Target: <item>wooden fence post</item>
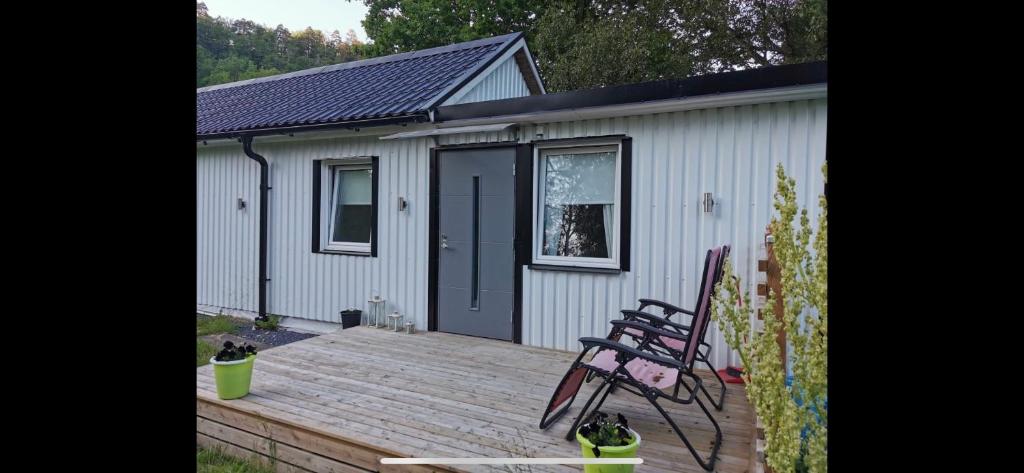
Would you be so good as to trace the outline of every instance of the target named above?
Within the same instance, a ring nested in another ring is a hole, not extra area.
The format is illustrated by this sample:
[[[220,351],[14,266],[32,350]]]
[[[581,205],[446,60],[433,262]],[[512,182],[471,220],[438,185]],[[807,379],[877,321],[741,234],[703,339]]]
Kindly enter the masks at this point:
[[[766,274],[765,283],[758,283],[757,290],[758,296],[767,296],[770,288],[776,297],[774,311],[776,317],[782,325],[784,305],[783,297],[780,266],[773,250],[773,242],[770,232],[766,231],[764,243],[766,250],[766,259],[758,260],[758,271]],[[787,366],[786,337],[784,326],[780,326],[776,339],[780,347],[783,370]],[[763,320],[762,308],[758,307],[758,320]]]

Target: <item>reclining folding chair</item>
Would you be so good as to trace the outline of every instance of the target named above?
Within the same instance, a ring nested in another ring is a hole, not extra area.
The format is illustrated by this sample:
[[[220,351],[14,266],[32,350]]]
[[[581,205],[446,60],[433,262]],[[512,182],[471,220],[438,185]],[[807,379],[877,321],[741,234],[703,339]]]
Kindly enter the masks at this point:
[[[710,472],[713,468],[722,438],[721,428],[697,394],[703,383],[700,377],[693,372],[699,344],[687,343],[689,336],[633,320],[617,320],[612,322],[613,332],[609,338],[584,337],[579,339],[584,348],[560,382],[546,408],[540,423],[540,429],[546,429],[566,413],[575,399],[584,380],[591,373],[603,380],[583,407],[566,436],[567,441],[574,438],[575,431],[597,397],[602,396],[592,410],[599,410],[612,388],[619,388],[647,399],[668,422],[701,466]],[[702,458],[679,427],[657,401],[662,398],[681,404],[697,403],[715,428],[717,435],[708,461]],[[705,277],[702,295],[688,333],[702,334],[710,318],[710,288],[714,277]],[[706,255],[705,275],[714,275],[717,270],[720,253],[710,249]],[[629,330],[639,346],[634,348],[615,341]],[[679,386],[685,387],[690,395],[684,398],[679,397]],[[591,361],[582,361],[596,347],[596,351]],[[693,387],[682,380],[684,376],[693,379]],[[673,387],[671,396],[664,391]],[[664,353],[670,356],[663,356],[655,353]]]
[[[641,322],[663,330],[673,332],[688,338],[690,328],[694,321],[692,317],[698,309],[706,291],[710,291],[709,299],[714,296],[714,288],[722,278],[724,263],[730,251],[730,246],[724,246],[710,250],[706,257],[697,299],[697,305],[694,312],[689,311],[661,301],[650,299],[640,299],[640,308],[636,310],[622,310],[623,320]],[[709,360],[711,347],[705,340],[710,321],[696,339],[699,343],[695,360],[708,366],[719,383],[720,391],[717,401],[710,393],[702,383],[700,388],[715,408],[720,411],[724,408],[724,397],[726,393],[726,384]],[[636,340],[644,334],[639,329],[627,329],[618,332],[613,328],[607,339],[619,341],[621,335],[625,334]],[[691,316],[690,325],[686,325],[670,320],[670,317],[678,312]],[[649,305],[663,308],[664,317],[642,311]],[[666,343],[681,352],[686,342],[666,338]],[[708,269],[712,259],[716,260],[716,269],[709,286],[708,281]],[[665,356],[671,356],[667,352],[659,350],[655,347],[651,347],[653,353]],[[587,383],[593,379],[594,374],[590,373],[587,377]]]

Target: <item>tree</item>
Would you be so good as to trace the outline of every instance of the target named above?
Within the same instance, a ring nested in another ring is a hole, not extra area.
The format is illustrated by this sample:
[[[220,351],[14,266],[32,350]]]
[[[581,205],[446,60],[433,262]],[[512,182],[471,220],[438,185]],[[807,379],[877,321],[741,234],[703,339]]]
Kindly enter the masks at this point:
[[[677,77],[687,77],[692,69],[690,46],[676,37],[666,26],[670,13],[670,3],[663,1],[641,2],[594,2],[582,9],[575,5],[549,9],[539,23],[532,48],[535,52],[539,67],[549,92],[591,88]]]
[[[383,55],[444,45],[519,31],[524,32],[547,88],[554,92],[668,78],[682,78],[690,75],[826,59],[826,0],[643,0],[623,1],[563,0],[552,2],[521,0],[363,0],[369,9],[363,25],[373,44],[367,46],[367,55]]]
[[[546,9],[548,2],[540,0],[465,0],[458,1],[443,0],[364,0],[368,13],[362,24],[373,44],[368,46],[367,53],[373,56],[385,55],[434,47],[516,32],[531,33]]]
[[[702,73],[826,59],[826,27],[827,13],[825,0],[705,0],[701,1],[675,1],[669,28],[678,33],[691,45],[695,55],[695,73]]]
[[[197,87],[254,78],[364,58],[364,46],[357,38],[354,31],[349,30],[343,40],[340,32],[335,31],[327,38],[321,31],[309,28],[294,34],[280,24],[274,29],[245,19],[231,20],[219,17],[210,17],[204,4],[197,2],[197,51],[196,55]]]
[[[363,25],[372,44],[359,43],[353,31],[329,34],[310,28],[294,34],[280,24],[274,29],[246,20],[230,20],[210,17],[205,4],[197,1],[197,83],[215,83],[200,71],[217,70],[216,63],[234,56],[252,61],[256,71],[265,69],[289,72],[306,68],[445,45],[523,31],[548,90],[554,92],[695,75],[746,68],[825,59],[827,55],[826,0],[632,0],[626,1],[566,0],[362,0],[369,8]],[[238,64],[225,64],[217,77],[231,77]]]

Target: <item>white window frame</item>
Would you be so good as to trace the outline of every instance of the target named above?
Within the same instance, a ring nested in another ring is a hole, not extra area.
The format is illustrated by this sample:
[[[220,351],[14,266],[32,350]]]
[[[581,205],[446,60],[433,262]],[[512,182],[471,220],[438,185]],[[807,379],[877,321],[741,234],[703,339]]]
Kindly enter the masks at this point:
[[[371,245],[373,240],[372,230],[373,226],[371,221],[371,234],[368,242],[353,242],[333,241],[333,230],[334,226],[336,189],[334,185],[337,170],[370,170],[372,183],[372,160],[368,157],[358,157],[341,159],[323,160],[321,172],[321,233],[321,250],[327,252],[340,252],[370,255],[372,251]],[[371,194],[371,207],[373,198]]]
[[[622,140],[613,141],[589,141],[584,143],[538,144],[534,146],[533,167],[533,181],[536,189],[533,193],[532,218],[534,228],[532,264],[544,265],[612,269],[620,269],[621,225],[623,212],[621,198],[622,162]],[[610,258],[554,256],[543,254],[543,239],[544,225],[542,208],[545,196],[545,187],[540,178],[542,172],[541,163],[542,157],[553,154],[579,154],[609,151],[615,149],[614,207],[615,219],[613,227],[613,248],[608,248]]]

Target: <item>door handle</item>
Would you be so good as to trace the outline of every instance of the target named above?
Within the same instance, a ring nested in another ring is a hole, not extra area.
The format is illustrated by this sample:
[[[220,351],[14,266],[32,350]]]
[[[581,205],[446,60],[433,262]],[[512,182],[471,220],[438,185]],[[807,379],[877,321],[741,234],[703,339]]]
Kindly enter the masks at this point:
[[[447,238],[448,237],[444,234],[442,234],[441,237],[441,248],[444,249],[448,249]]]

